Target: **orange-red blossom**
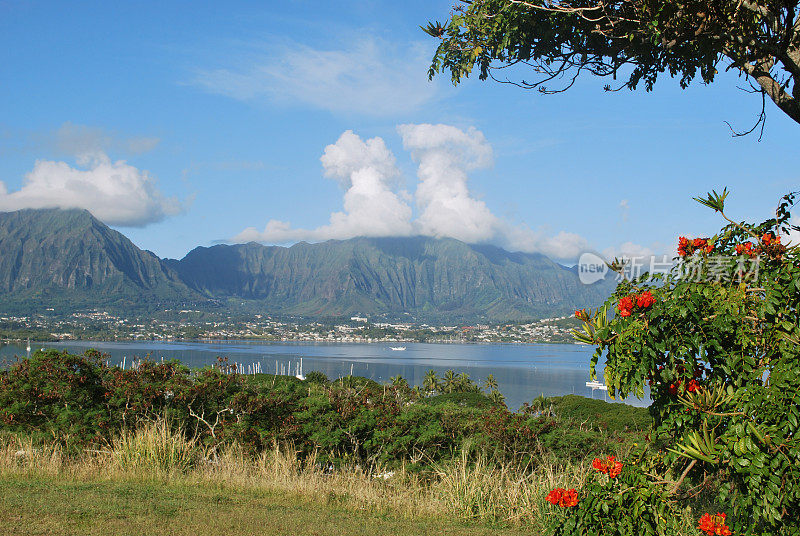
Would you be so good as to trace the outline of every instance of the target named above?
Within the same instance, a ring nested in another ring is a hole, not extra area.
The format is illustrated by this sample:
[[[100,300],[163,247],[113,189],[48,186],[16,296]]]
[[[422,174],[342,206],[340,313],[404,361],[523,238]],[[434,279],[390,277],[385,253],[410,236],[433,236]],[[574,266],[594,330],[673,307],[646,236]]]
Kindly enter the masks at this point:
[[[718,513],[713,515],[706,513],[700,518],[698,527],[700,530],[711,536],[729,536],[732,534],[728,526],[725,524],[726,514],[722,513]]]
[[[546,497],[546,500],[552,504],[562,507],[572,507],[578,504],[577,490],[573,489],[566,490],[562,488],[556,488],[549,493]]]
[[[633,298],[631,296],[627,296],[620,299],[618,303],[618,308],[621,316],[624,317],[630,316],[633,308],[634,304]]]
[[[629,317],[632,313],[635,306],[641,309],[645,309],[651,307],[655,302],[655,298],[649,290],[636,295],[625,296],[619,300],[617,306],[621,317]]]
[[[696,251],[701,251],[707,254],[713,253],[714,248],[713,242],[711,244],[707,238],[696,238],[690,241],[687,237],[679,236],[678,253],[680,257],[686,257],[691,255]]]
[[[586,310],[585,307],[584,309],[578,310],[575,311],[575,317],[585,322],[589,321],[589,314]]]
[[[614,478],[620,474],[623,466],[621,462],[617,461],[615,456],[609,456],[605,459],[595,458],[592,463],[593,468],[602,473],[607,473],[610,478]]]

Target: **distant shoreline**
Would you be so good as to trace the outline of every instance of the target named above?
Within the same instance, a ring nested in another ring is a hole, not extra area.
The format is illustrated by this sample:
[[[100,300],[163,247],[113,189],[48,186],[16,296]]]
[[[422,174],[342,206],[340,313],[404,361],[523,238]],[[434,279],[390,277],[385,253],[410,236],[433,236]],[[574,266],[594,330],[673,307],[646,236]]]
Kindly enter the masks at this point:
[[[579,342],[555,341],[508,341],[430,340],[421,341],[408,339],[400,340],[328,340],[306,339],[275,339],[253,337],[249,338],[221,339],[190,339],[174,338],[154,339],[132,338],[116,338],[112,339],[96,338],[46,339],[30,339],[30,343],[58,343],[81,342],[150,342],[173,343],[177,342],[184,343],[207,343],[211,344],[243,342],[284,343],[352,344],[390,344],[394,343],[415,344],[439,344],[492,345],[529,345],[550,344],[584,346],[589,346]],[[7,338],[0,340],[4,344],[19,343],[26,343],[28,339]]]

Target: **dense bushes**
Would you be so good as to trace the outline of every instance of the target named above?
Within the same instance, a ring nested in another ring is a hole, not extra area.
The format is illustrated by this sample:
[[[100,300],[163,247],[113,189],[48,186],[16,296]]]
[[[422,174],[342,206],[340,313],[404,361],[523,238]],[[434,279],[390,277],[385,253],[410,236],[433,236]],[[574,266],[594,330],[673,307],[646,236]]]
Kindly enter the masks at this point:
[[[305,382],[292,377],[265,375],[245,376],[237,374],[222,360],[217,366],[193,371],[177,362],[156,363],[144,361],[131,371],[107,366],[102,355],[91,351],[81,356],[51,350],[37,352],[0,373],[0,427],[6,431],[57,439],[71,449],[110,441],[122,432],[163,417],[210,449],[233,442],[254,453],[278,443],[291,443],[302,457],[314,453],[320,462],[337,464],[348,461],[389,465],[402,462],[421,469],[458,454],[466,442],[499,460],[534,467],[546,452],[566,460],[604,452],[624,439],[647,428],[635,408],[595,401],[591,410],[595,421],[610,411],[621,424],[602,430],[586,422],[579,396],[570,404],[555,399],[556,412],[509,411],[496,396],[487,397],[473,383],[462,388],[439,385],[442,391],[413,389],[400,377],[385,386],[364,378],[350,377],[330,381],[321,374],[310,374]]]

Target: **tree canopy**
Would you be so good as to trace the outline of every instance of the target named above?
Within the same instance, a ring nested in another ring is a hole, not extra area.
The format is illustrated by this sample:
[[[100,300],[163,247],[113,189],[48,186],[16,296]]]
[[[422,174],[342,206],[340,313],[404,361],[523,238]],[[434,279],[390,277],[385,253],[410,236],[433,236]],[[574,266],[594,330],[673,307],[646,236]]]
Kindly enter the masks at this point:
[[[713,82],[720,69],[735,69],[748,80],[752,92],[762,97],[762,111],[756,126],[764,121],[764,104],[768,98],[791,119],[800,123],[800,3],[792,0],[460,0],[445,23],[431,22],[422,29],[441,40],[429,71],[431,79],[438,72],[450,71],[453,83],[457,84],[477,67],[482,80],[490,78],[546,93],[562,92],[571,87],[582,72],[612,79],[606,90],[635,89],[642,84],[649,92],[661,74],[667,73],[685,88],[698,77],[705,83]],[[532,78],[514,81],[497,72],[515,65],[521,65],[530,71]]]

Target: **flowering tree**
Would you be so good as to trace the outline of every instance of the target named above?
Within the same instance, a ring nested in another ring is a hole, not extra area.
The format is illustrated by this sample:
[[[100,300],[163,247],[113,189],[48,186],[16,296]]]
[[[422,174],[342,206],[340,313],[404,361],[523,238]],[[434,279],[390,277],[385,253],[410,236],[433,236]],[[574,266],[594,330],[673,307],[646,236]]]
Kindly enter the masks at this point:
[[[720,214],[728,223],[716,236],[696,239],[680,238],[678,266],[667,274],[647,275],[624,281],[600,310],[575,312],[585,323],[575,338],[597,346],[592,361],[592,374],[601,355],[607,357],[604,378],[611,396],[642,395],[649,384],[655,425],[653,446],[632,454],[618,469],[615,460],[597,461],[598,476],[578,492],[578,502],[557,533],[563,534],[670,534],[681,507],[700,497],[725,512],[707,512],[697,520],[697,530],[708,534],[787,535],[800,533],[800,264],[797,246],[784,244],[782,238],[796,228],[789,224],[789,211],[800,192],[783,197],[775,217],[758,224],[732,221],[723,211],[727,191],[697,200]],[[624,267],[615,260],[611,267],[624,274]],[[633,527],[626,519],[636,517]]]

